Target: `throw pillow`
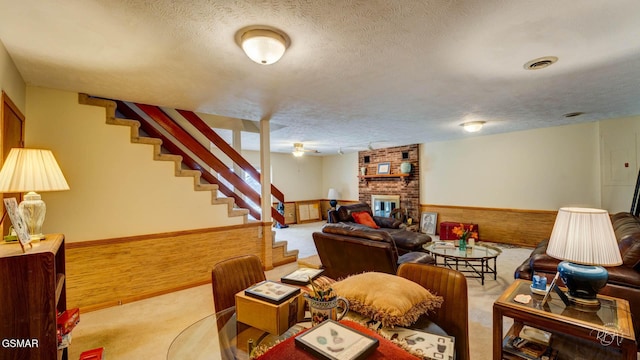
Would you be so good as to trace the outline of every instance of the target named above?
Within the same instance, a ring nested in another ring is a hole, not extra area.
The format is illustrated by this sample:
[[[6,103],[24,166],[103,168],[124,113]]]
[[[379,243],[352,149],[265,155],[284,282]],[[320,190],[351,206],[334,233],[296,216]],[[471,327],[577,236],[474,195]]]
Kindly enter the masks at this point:
[[[333,284],[333,288],[337,295],[344,297],[348,300],[350,310],[381,322],[383,326],[408,326],[412,324],[423,314],[441,306],[443,298],[432,294],[420,285],[410,280],[390,274],[374,272],[369,272],[361,274],[354,275]]]
[[[351,214],[355,221],[360,224],[368,226],[375,229],[379,228],[379,227],[375,222],[369,213],[365,211],[361,211],[363,212],[354,212]]]

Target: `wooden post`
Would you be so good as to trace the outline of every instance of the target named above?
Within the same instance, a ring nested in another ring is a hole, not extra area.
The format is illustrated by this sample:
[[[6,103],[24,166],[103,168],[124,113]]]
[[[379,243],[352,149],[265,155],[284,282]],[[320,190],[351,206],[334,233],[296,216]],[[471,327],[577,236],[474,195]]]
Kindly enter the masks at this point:
[[[260,149],[261,191],[262,232],[264,251],[264,255],[263,264],[266,269],[273,269],[273,245],[271,208],[272,208],[271,192],[270,143],[270,126],[269,119],[261,119],[260,124]]]

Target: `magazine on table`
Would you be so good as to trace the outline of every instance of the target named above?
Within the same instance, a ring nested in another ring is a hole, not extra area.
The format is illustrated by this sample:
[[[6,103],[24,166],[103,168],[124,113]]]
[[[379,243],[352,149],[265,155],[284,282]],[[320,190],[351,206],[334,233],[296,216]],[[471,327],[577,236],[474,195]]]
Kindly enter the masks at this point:
[[[379,332],[384,336],[392,340],[397,340],[405,343],[410,350],[421,355],[427,359],[450,360],[454,360],[455,346],[455,338],[451,336],[435,334],[419,330],[397,327],[392,328],[384,327]]]
[[[300,288],[291,286],[268,280],[266,280],[250,287],[245,290],[245,295],[269,302],[275,304],[279,304],[300,293]]]
[[[310,279],[313,280],[319,276],[324,272],[324,269],[306,268],[300,268],[289,274],[284,276],[280,279],[282,283],[297,285],[306,285],[310,283]]]

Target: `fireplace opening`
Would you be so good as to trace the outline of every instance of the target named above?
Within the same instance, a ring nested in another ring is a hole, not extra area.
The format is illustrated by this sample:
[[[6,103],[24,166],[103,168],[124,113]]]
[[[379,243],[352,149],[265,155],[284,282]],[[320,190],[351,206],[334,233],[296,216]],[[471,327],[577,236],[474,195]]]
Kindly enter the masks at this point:
[[[372,195],[371,197],[372,211],[374,216],[391,217],[394,209],[400,208],[400,195]]]

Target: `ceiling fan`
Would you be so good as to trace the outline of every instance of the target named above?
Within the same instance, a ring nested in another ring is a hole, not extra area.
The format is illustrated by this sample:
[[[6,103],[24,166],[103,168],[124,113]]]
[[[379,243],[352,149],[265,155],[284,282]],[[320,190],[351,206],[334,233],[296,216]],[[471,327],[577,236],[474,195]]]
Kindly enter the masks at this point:
[[[304,147],[303,143],[294,143],[293,145],[293,149],[292,154],[297,157],[299,157],[303,156],[305,152],[315,153],[319,153],[319,151],[317,150],[312,150],[304,149]]]

